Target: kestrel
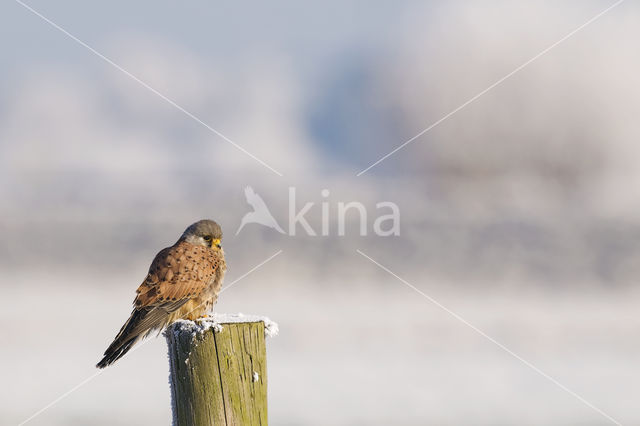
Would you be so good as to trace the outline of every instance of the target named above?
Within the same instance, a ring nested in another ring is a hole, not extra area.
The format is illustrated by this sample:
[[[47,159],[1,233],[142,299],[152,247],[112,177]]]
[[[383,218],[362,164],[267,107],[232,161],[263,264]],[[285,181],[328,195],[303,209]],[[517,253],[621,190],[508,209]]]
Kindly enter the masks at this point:
[[[104,358],[97,364],[97,368],[104,368],[113,363],[127,353],[134,344],[156,330],[160,330],[179,319],[188,319],[192,320],[205,316],[213,307],[217,299],[226,269],[224,254],[221,244],[222,234],[221,227],[213,220],[201,220],[188,227],[174,245],[160,251],[153,260],[146,278],[136,291],[133,312],[104,354]]]

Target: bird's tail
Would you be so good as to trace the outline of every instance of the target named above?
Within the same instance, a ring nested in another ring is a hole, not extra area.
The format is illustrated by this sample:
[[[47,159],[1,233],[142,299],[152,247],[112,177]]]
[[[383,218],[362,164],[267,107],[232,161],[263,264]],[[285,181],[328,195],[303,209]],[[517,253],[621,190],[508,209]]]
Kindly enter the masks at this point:
[[[105,352],[104,356],[100,362],[95,367],[102,369],[112,364],[126,354],[140,338],[140,336],[130,339],[116,346],[112,344]]]
[[[158,306],[154,306],[135,309],[116,337],[111,345],[106,349],[103,359],[95,366],[98,368],[104,368],[113,363],[126,354],[133,346],[137,342],[142,339],[155,330],[162,330],[168,323],[170,318],[170,314],[177,310],[189,300],[187,299],[179,299],[181,300],[168,302]]]
[[[135,343],[145,337],[151,330],[148,328],[140,330],[140,326],[143,322],[149,311],[145,309],[140,309],[133,312],[112,343],[106,350],[102,359],[95,367],[102,369],[110,365],[122,357],[132,348]]]

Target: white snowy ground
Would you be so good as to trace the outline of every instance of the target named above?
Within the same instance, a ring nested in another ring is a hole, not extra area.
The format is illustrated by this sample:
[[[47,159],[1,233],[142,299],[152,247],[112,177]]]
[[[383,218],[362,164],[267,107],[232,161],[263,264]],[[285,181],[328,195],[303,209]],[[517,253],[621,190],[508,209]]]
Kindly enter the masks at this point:
[[[223,293],[217,310],[267,315],[279,324],[280,335],[268,339],[269,416],[272,425],[386,424],[493,425],[595,425],[608,424],[608,420],[393,278],[378,275],[378,282],[324,283],[314,286],[302,281],[287,285],[264,280],[266,274],[255,273]],[[413,274],[412,283],[625,425],[640,424],[637,400],[640,390],[640,318],[638,314],[638,294],[593,292],[585,293],[530,292],[505,288],[482,292],[425,282]],[[0,314],[2,384],[0,388],[0,425],[17,424],[97,371],[93,366],[128,315],[135,284],[123,282],[131,273],[88,284],[89,276],[70,276],[65,284],[43,277],[16,277],[2,283],[4,304]],[[31,421],[29,425],[154,425],[171,424],[165,340],[155,337]]]

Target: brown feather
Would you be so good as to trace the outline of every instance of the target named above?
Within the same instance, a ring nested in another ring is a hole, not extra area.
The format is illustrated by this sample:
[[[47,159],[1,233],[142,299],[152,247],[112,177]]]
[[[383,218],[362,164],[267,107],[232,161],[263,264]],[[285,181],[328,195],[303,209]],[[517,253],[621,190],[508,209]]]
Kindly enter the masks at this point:
[[[164,249],[157,254],[150,267],[146,278],[136,291],[133,312],[105,353],[104,357],[96,366],[103,368],[119,359],[137,342],[153,331],[161,329],[178,319],[183,318],[193,319],[199,317],[215,304],[226,267],[222,250],[215,250],[192,244],[180,239],[175,245]]]

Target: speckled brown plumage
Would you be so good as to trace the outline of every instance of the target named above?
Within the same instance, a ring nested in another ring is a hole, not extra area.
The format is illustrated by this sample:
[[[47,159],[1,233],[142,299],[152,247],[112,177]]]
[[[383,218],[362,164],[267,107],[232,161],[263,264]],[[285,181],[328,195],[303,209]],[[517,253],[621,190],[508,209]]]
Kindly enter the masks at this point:
[[[156,255],[142,284],[137,289],[133,312],[105,353],[104,358],[96,365],[100,368],[104,368],[123,356],[136,342],[155,330],[160,330],[178,319],[195,319],[203,316],[213,308],[222,284],[226,267],[224,255],[220,242],[222,235],[219,225],[209,219],[193,223],[173,246],[163,249]]]

